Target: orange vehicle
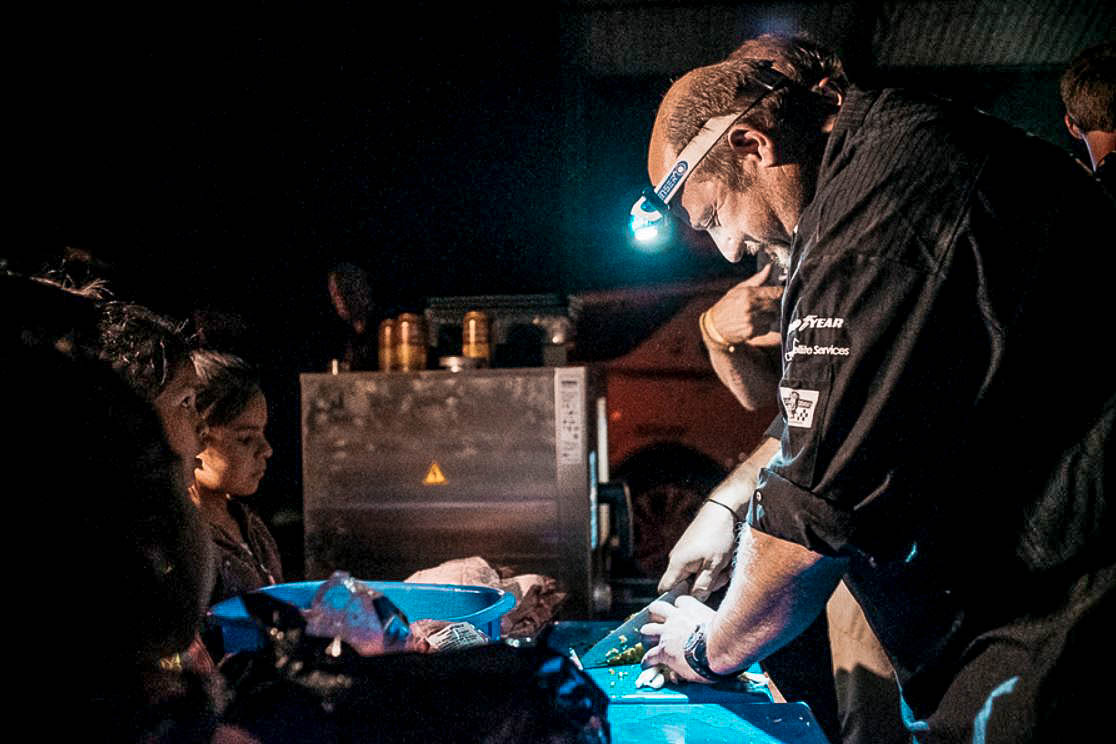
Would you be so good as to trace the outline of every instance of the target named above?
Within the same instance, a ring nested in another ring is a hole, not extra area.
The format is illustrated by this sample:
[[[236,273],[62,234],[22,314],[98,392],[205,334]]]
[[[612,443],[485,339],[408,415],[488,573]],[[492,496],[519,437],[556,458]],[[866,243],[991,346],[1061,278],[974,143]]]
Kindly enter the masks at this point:
[[[610,478],[627,482],[633,504],[634,555],[626,574],[656,579],[666,567],[669,550],[679,538],[709,491],[758,444],[776,411],[775,405],[759,411],[746,411],[713,373],[698,327],[698,316],[739,280],[726,279],[584,293],[571,298],[579,309],[574,355],[580,361],[602,364],[606,371]]]

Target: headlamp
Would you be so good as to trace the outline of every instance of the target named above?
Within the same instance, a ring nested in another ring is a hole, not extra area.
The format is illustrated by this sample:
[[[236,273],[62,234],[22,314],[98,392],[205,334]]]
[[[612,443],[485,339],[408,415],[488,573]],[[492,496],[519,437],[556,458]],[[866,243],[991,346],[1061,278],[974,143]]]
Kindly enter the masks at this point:
[[[651,240],[657,233],[657,229],[670,211],[671,202],[680,192],[687,178],[735,123],[748,113],[768,94],[791,83],[789,79],[774,69],[771,61],[763,61],[751,78],[766,89],[742,110],[708,119],[693,138],[684,146],[671,167],[657,186],[645,188],[631,210],[630,228],[637,240]],[[676,209],[674,214],[688,223],[684,211]]]

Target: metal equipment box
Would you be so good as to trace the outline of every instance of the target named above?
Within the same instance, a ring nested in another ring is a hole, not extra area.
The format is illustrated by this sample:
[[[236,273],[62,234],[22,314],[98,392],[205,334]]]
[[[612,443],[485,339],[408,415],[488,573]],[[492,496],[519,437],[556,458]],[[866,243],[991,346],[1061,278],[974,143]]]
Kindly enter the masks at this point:
[[[594,593],[607,595],[603,574],[605,533],[598,524],[597,494],[600,457],[607,458],[602,381],[593,367],[548,367],[540,368],[301,375],[302,439],[306,567],[307,578],[323,578],[339,568],[366,579],[397,580],[450,559],[480,556],[494,566],[508,566],[518,573],[538,573],[556,578],[568,596],[562,614],[572,617],[592,617]]]

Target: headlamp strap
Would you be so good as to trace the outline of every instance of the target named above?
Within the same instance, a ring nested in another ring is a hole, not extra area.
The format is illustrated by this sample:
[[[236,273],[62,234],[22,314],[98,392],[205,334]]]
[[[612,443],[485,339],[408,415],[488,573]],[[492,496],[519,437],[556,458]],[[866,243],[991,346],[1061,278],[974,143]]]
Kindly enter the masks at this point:
[[[772,62],[768,60],[761,60],[751,78],[765,89],[765,92],[756,98],[743,110],[711,118],[704,123],[698,133],[681,151],[671,169],[655,188],[654,193],[664,205],[669,204],[689,175],[737,121],[750,111],[769,93],[788,84],[789,80],[786,76],[774,69]]]

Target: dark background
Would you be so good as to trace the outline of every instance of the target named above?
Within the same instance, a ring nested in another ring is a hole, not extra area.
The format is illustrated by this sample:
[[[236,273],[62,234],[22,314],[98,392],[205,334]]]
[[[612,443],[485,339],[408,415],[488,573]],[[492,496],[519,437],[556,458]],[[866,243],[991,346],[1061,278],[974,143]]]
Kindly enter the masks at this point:
[[[299,511],[298,372],[323,370],[340,352],[341,327],[326,296],[326,273],[343,260],[368,270],[377,319],[406,310],[420,311],[432,296],[510,293],[564,293],[748,272],[728,265],[699,236],[681,235],[653,256],[633,250],[626,237],[627,211],[645,180],[644,149],[658,99],[678,74],[726,55],[741,39],[769,30],[808,30],[843,53],[855,78],[867,83],[914,84],[974,103],[1069,150],[1075,146],[1061,126],[1056,80],[1073,52],[1113,35],[1113,11],[1103,2],[746,3],[614,2],[398,4],[374,12],[356,4],[293,8],[259,1],[218,8],[47,9],[8,18],[8,143],[11,160],[8,235],[0,257],[12,269],[29,272],[63,268],[64,255],[85,255],[120,295],[184,320],[202,311],[238,318],[237,349],[263,366],[271,407],[274,456],[260,506],[296,539]],[[64,267],[81,276],[86,264],[70,262]]]

